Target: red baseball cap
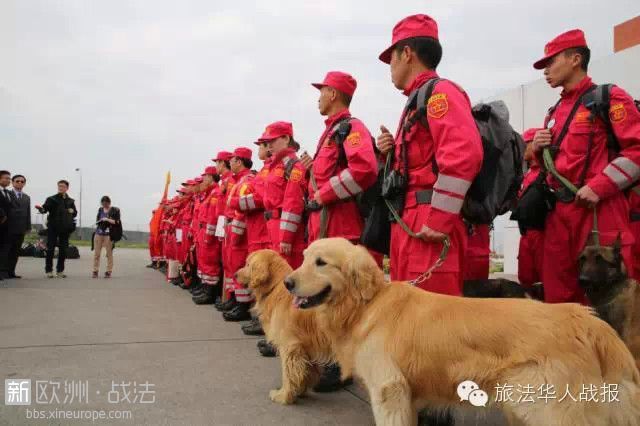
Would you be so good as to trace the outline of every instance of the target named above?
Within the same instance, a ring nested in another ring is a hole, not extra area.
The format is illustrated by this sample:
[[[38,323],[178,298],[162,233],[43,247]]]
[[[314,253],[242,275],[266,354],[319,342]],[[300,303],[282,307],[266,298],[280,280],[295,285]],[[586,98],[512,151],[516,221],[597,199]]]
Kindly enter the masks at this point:
[[[343,72],[337,71],[331,71],[326,74],[323,83],[312,83],[312,85],[318,89],[320,89],[325,86],[331,87],[351,97],[352,97],[357,87],[357,83],[355,79],[349,74]]]
[[[200,176],[199,176],[194,179],[194,180],[196,184],[202,183],[203,182],[203,178]]]
[[[185,190],[181,188],[182,189],[177,189],[176,192],[183,194],[185,193]]]
[[[536,69],[544,69],[549,62],[549,60],[559,53],[570,48],[587,47],[585,36],[583,31],[579,29],[574,29],[561,34],[546,44],[544,50],[545,57],[535,62],[533,66]]]
[[[266,128],[262,135],[259,139],[260,142],[270,141],[286,135],[293,136],[293,130],[292,123],[283,121],[279,121],[270,124]]]
[[[391,59],[392,50],[397,43],[403,40],[416,37],[430,37],[438,40],[438,29],[437,22],[427,15],[423,14],[418,14],[406,17],[397,23],[393,29],[392,34],[392,41],[390,46],[380,54],[379,59],[383,62],[389,64]]]
[[[252,154],[252,153],[251,149],[243,147],[239,147],[234,150],[233,155],[235,157],[251,160]]]
[[[195,185],[196,182],[192,179],[191,179],[187,180],[188,181],[182,183],[182,185],[189,186]]]
[[[256,145],[260,145],[266,143],[266,141],[258,139],[258,140],[254,142],[252,142]]]
[[[220,151],[215,158],[212,159],[212,161],[228,161],[233,157],[232,153],[225,151]]]
[[[208,166],[202,174],[201,176],[209,175],[213,175],[217,174],[217,168],[213,166]]]
[[[526,130],[525,130],[522,135],[524,141],[527,142],[531,142],[533,139],[537,131],[541,130],[543,129],[537,128],[530,128]]]

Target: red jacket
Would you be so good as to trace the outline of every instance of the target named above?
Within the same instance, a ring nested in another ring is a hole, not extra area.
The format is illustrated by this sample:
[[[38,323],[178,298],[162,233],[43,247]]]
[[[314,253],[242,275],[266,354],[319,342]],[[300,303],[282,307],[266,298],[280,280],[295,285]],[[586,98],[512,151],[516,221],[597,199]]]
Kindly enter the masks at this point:
[[[337,129],[337,123],[341,120],[352,116],[347,109],[325,120],[325,129],[319,140],[314,159],[312,170],[323,205],[328,205],[327,237],[343,237],[349,239],[358,239],[362,232],[362,219],[353,197],[367,189],[376,181],[378,168],[370,132],[361,121],[356,118],[350,119],[351,131],[343,142],[347,165],[338,165],[338,157],[339,151],[332,136]],[[309,228],[310,240],[316,239],[319,235],[320,219],[320,212],[312,212],[309,218]],[[313,198],[316,191],[309,179],[308,192],[309,198]],[[339,218],[334,214],[339,214]]]
[[[217,223],[219,215],[219,205],[223,197],[221,185],[215,184],[207,199],[204,202],[207,206],[204,211],[205,217],[203,218],[204,226],[204,230],[203,241],[208,245],[213,243],[218,239],[215,235]]]
[[[270,240],[264,216],[264,204],[263,200],[266,182],[269,172],[269,167],[271,160],[267,159],[264,164],[263,168],[255,175],[250,173],[239,191],[230,198],[230,204],[232,208],[244,214],[247,230],[247,242],[249,246],[268,243]]]
[[[246,190],[246,184],[253,175],[250,169],[246,169],[234,175],[234,183],[227,195],[225,215],[228,219],[231,219],[230,226],[232,244],[237,247],[247,243],[246,234],[247,225],[244,212],[240,211],[233,202],[233,199],[243,195]]]
[[[434,189],[430,211],[423,224],[437,231],[447,234],[452,230],[454,220],[460,220],[460,211],[466,194],[473,180],[480,170],[483,158],[483,150],[480,136],[471,112],[471,105],[467,95],[458,85],[444,79],[436,84],[432,95],[427,102],[427,119],[429,126],[428,130],[418,122],[405,134],[409,170],[408,183],[407,205],[415,198],[414,191]],[[403,114],[401,118],[395,140],[395,168],[401,170],[403,166],[400,157],[402,150],[402,127],[407,117]],[[407,96],[431,79],[439,76],[432,70],[419,74],[411,85],[404,92]],[[438,175],[434,173],[432,162],[434,158],[438,168]]]
[[[285,179],[285,172],[286,164],[298,158],[293,149],[287,148],[276,155],[273,159],[265,187],[264,205],[266,210],[280,218],[279,227],[279,242],[292,244],[296,241],[301,241],[300,234],[304,234],[304,225],[303,221],[305,192],[307,185],[305,176],[306,171],[303,165],[298,161],[293,167],[289,179]]]
[[[594,124],[594,137],[590,161],[588,165],[585,182],[602,200],[620,193],[640,177],[640,113],[636,108],[632,98],[622,89],[614,86],[611,90],[609,115],[613,131],[621,148],[619,155],[611,161],[607,147],[607,136],[605,124],[598,117]],[[555,165],[558,172],[575,184],[579,184],[584,169],[589,137],[592,127],[589,118],[590,112],[581,104],[573,118],[555,159]],[[561,100],[552,113],[547,115],[545,123],[553,122],[551,130],[554,139],[558,136],[576,102],[593,84],[591,78],[585,77],[573,90],[561,93]],[[557,188],[559,184],[550,176],[550,184]]]

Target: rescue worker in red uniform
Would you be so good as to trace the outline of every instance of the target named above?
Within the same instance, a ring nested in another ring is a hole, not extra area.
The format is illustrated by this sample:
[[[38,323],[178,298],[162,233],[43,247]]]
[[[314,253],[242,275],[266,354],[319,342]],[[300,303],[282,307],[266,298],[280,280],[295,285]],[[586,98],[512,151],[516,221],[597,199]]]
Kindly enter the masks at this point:
[[[558,201],[553,211],[548,215],[545,226],[544,260],[543,277],[545,301],[554,303],[565,302],[589,303],[578,282],[578,256],[585,246],[593,227],[594,211],[597,212],[597,224],[602,245],[612,245],[620,232],[622,239],[622,256],[628,268],[633,264],[631,250],[634,240],[629,224],[629,205],[624,193],[640,175],[640,115],[631,97],[622,89],[614,86],[611,90],[609,116],[611,126],[621,150],[612,155],[607,148],[607,136],[605,124],[598,116],[593,123],[590,119],[591,112],[581,102],[582,95],[588,92],[594,84],[587,73],[590,54],[583,32],[579,30],[572,30],[560,35],[545,46],[545,56],[534,64],[534,68],[543,70],[547,82],[552,88],[563,87],[560,101],[547,115],[543,129],[536,132],[533,142],[533,151],[539,155],[542,148],[553,145],[556,152],[554,163],[558,173],[578,187],[578,191],[573,200]],[[549,185],[557,191],[562,189],[558,181],[550,175]],[[575,114],[569,122],[568,118],[576,106]],[[566,137],[558,141],[563,132]],[[561,130],[568,124],[566,133]]]
[[[177,235],[178,248],[177,259],[180,265],[184,264],[189,249],[190,249],[192,242],[191,229],[192,231],[193,214],[195,199],[199,191],[199,183],[194,178],[189,186],[187,195],[188,199],[186,203],[183,206],[180,213],[179,212],[180,221],[177,225],[180,231]]]
[[[544,231],[541,229],[520,229],[521,235],[519,244],[518,261],[518,281],[523,287],[530,288],[534,284],[542,281],[542,277],[544,250]],[[527,145],[524,158],[530,167],[525,174],[519,193],[520,198],[524,192],[539,176],[541,169],[538,162],[533,154],[531,142],[536,132],[542,129],[532,128],[525,131],[522,136],[524,141]]]
[[[370,133],[361,120],[351,116],[349,106],[357,85],[356,80],[349,74],[337,71],[327,72],[324,82],[311,84],[320,91],[318,106],[321,115],[326,116],[325,129],[319,140],[313,160],[306,153],[302,158],[303,165],[308,168],[313,179],[309,179],[308,192],[312,208],[308,210],[308,243],[327,237],[342,237],[358,244],[363,228],[363,220],[354,197],[370,187],[377,179],[378,165]],[[345,158],[341,160],[340,149],[337,145],[335,136],[341,123],[350,124],[350,131],[342,143]],[[326,220],[323,221],[322,208],[326,209]]]
[[[464,261],[465,265],[463,271],[463,276],[464,280],[485,280],[489,278],[490,268],[490,225],[486,224],[466,224],[467,228],[467,248],[464,257]]]
[[[213,198],[218,196],[217,187],[217,169],[212,166],[207,167],[202,175],[203,180],[203,184],[206,188],[198,209],[198,230],[195,238],[197,261],[197,273],[199,281],[199,290],[194,289],[192,293],[192,300],[197,304],[210,304],[214,303],[217,289],[220,282],[220,254],[219,240],[207,238],[207,226],[209,215],[209,210],[217,208],[217,200],[212,202]]]
[[[303,258],[302,252],[306,246],[305,235],[304,210],[306,182],[305,176],[306,170],[298,158],[296,153],[299,148],[298,142],[294,141],[292,123],[279,121],[271,124],[266,128],[259,141],[268,143],[272,158],[269,174],[266,181],[264,198],[265,216],[273,249],[281,254],[288,262],[293,269],[297,268],[302,264]]]
[[[233,285],[233,290],[237,304],[232,310],[223,313],[223,320],[228,321],[243,321],[252,319],[249,310],[254,299],[250,290],[239,283],[235,277],[236,272],[245,265],[248,252],[246,213],[234,208],[232,201],[234,197],[246,195],[247,184],[253,176],[251,169],[253,164],[251,159],[252,155],[251,148],[239,147],[234,150],[233,155],[230,161],[231,170],[234,174],[234,184],[227,195],[226,216],[231,219],[224,239],[229,239],[228,269]]]
[[[264,204],[263,200],[265,183],[269,172],[270,156],[267,143],[258,141],[253,143],[258,145],[258,157],[264,164],[261,170],[256,174],[251,174],[247,175],[247,180],[243,187],[232,196],[229,201],[232,208],[245,214],[247,243],[247,250],[248,254],[258,250],[271,248],[271,244],[264,214]],[[243,333],[249,335],[264,335],[262,327],[258,318],[253,318],[249,324],[241,326]]]
[[[630,276],[636,280],[640,281],[640,185],[636,185],[631,189],[629,197],[630,209],[630,224],[631,230],[635,239],[635,242],[632,248],[633,266],[629,269]]]
[[[451,246],[444,263],[433,272],[432,278],[417,284],[422,289],[450,295],[461,295],[463,272],[463,257],[466,249],[467,231],[460,213],[464,198],[473,180],[481,168],[483,153],[480,136],[471,113],[471,106],[467,94],[456,84],[447,80],[441,80],[435,84],[432,96],[426,102],[426,117],[428,129],[418,121],[405,133],[403,126],[408,118],[403,112],[395,138],[383,125],[377,143],[380,152],[394,156],[394,169],[406,179],[404,208],[400,217],[419,238],[412,237],[397,223],[393,223],[391,233],[390,264],[391,280],[414,280],[435,264],[442,250],[444,241],[448,236]],[[443,54],[438,39],[437,23],[427,15],[413,15],[402,20],[394,27],[391,46],[380,55],[380,60],[390,65],[392,82],[407,96],[438,75],[435,71]],[[406,159],[401,155],[406,148]],[[409,173],[405,177],[405,165]]]

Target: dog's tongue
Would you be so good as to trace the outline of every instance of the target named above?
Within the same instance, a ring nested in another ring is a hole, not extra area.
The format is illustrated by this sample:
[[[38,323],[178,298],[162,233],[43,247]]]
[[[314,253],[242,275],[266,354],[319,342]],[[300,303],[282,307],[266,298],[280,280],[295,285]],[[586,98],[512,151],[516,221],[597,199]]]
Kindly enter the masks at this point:
[[[307,302],[308,299],[306,297],[302,297],[294,296],[292,303],[294,307],[299,308],[303,303]]]

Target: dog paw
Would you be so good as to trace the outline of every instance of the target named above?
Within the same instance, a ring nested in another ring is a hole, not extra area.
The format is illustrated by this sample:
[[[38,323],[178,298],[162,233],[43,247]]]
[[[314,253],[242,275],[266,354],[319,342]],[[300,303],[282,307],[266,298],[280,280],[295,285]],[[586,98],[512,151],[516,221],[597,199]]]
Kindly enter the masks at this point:
[[[270,399],[274,402],[285,405],[288,405],[293,403],[295,398],[292,394],[286,392],[281,389],[279,390],[271,390],[269,396],[270,394]]]

